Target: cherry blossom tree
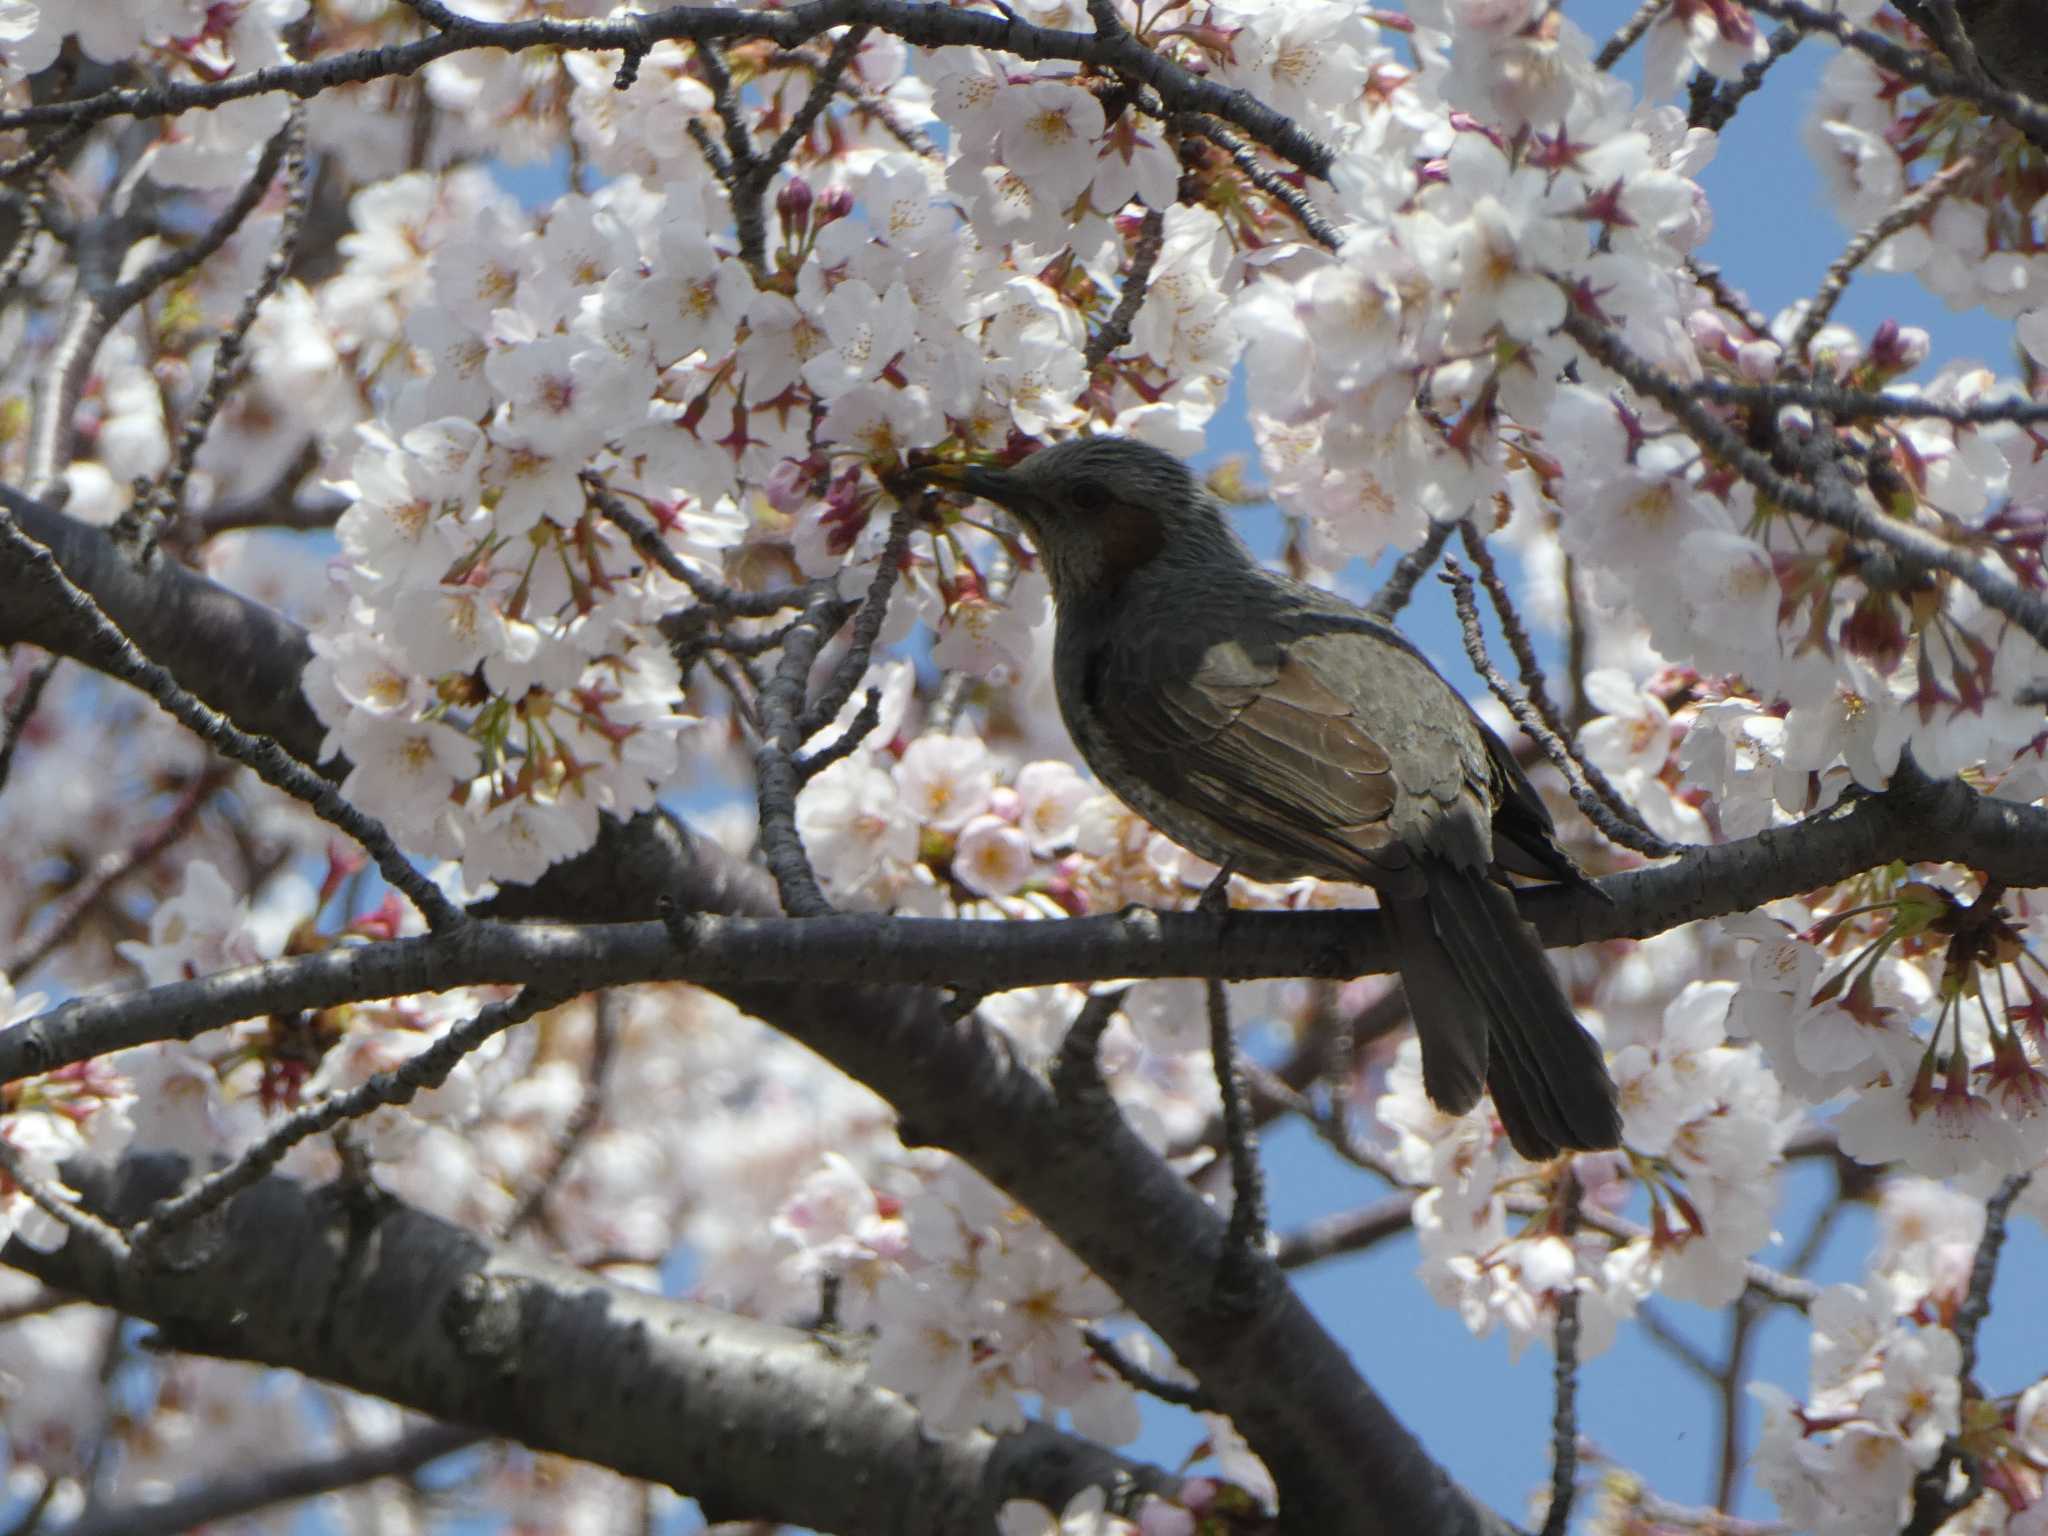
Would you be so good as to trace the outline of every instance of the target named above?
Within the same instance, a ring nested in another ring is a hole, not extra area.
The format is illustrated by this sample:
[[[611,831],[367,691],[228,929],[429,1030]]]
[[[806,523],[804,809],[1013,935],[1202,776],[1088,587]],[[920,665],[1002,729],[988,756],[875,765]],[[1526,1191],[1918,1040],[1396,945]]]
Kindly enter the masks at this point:
[[[404,1533],[493,1510],[531,1530],[651,1530],[682,1515],[844,1532],[1495,1532],[1509,1523],[1456,1485],[1296,1290],[1294,1273],[1379,1243],[1413,1242],[1413,1294],[1555,1363],[1542,1531],[1751,1531],[1725,1514],[1749,1480],[1801,1531],[2048,1530],[2048,1382],[1989,1391],[1976,1363],[2009,1222],[2048,1222],[2048,859],[2048,5],[2019,0],[1654,0],[1604,41],[1540,0],[823,0],[634,11],[574,0],[0,0],[0,701],[0,1401],[18,1530],[281,1529],[317,1493],[354,1529]],[[1594,884],[1521,892],[1622,1088],[1624,1148],[1529,1165],[1483,1105],[1454,1119],[1427,1103],[1386,930],[1360,888],[1231,881],[1228,911],[1194,905],[1213,875],[1085,777],[1051,707],[1046,582],[1016,530],[913,474],[1109,431],[1195,456],[1226,408],[1249,420],[1257,459],[1216,473],[1219,495],[1278,506],[1287,568],[1332,585],[1384,554],[1383,617],[1441,567],[1479,670]],[[1772,315],[1702,257],[1717,136],[1796,46],[1830,53],[1804,135],[1848,233],[1813,294]],[[1629,1328],[1666,1340],[1670,1304],[1726,1313],[1726,1359],[1689,1358],[1723,1399],[1714,1509],[1599,1462],[1577,1432],[1581,1366]],[[1268,1229],[1258,1132],[1285,1118],[1310,1126],[1372,1194],[1297,1232]],[[2010,356],[1939,365],[1927,329],[1840,324],[1837,301],[1876,270],[2008,324]],[[1787,1167],[1830,1166],[1838,1191],[1787,1263],[1765,1262]],[[1878,1236],[1854,1285],[1807,1277],[1830,1218],[1874,1200]],[[1788,1311],[1811,1346],[1803,1396],[1751,1379],[1758,1321]],[[1155,1400],[1196,1410],[1204,1427],[1162,1462],[1132,1451]]]

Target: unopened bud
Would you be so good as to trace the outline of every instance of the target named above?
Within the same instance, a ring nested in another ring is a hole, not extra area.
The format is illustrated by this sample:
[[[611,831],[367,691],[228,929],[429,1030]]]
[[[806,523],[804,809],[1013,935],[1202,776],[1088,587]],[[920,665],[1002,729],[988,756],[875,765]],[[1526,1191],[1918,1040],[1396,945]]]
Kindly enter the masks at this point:
[[[1931,348],[1931,338],[1927,330],[1914,326],[1901,326],[1895,321],[1889,319],[1880,324],[1872,339],[1869,357],[1871,364],[1884,374],[1889,375],[1910,371],[1925,361]]]
[[[1745,380],[1754,383],[1766,382],[1776,376],[1783,351],[1776,342],[1768,339],[1757,339],[1742,343],[1736,350],[1736,364],[1738,371]]]
[[[1725,359],[1731,354],[1732,346],[1730,334],[1724,321],[1713,310],[1697,308],[1686,315],[1684,323],[1689,336],[1701,354]]]
[[[816,223],[820,226],[845,218],[854,210],[853,194],[845,188],[834,188],[824,193],[818,200],[816,206]]]
[[[791,177],[778,191],[775,204],[777,212],[785,228],[793,232],[803,229],[807,224],[811,213],[814,196],[806,181],[799,177]]]

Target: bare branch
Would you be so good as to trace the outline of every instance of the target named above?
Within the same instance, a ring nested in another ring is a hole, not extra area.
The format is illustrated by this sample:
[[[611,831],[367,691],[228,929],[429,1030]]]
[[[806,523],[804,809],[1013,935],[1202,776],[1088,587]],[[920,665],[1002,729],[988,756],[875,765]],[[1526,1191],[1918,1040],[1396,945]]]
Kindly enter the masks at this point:
[[[1969,79],[1929,55],[1906,48],[1873,31],[1857,27],[1841,15],[1798,0],[1747,0],[1749,9],[1794,24],[1808,32],[1826,35],[1873,60],[1886,70],[1937,95],[1968,100],[2013,124],[2038,142],[2048,141],[2048,107],[1988,79]]]
[[[190,830],[204,806],[232,776],[233,768],[214,762],[196,776],[167,816],[146,830],[127,847],[108,853],[73,889],[55,918],[24,949],[0,961],[0,972],[18,980],[30,974],[74,934],[87,915],[97,908],[116,886],[171,847]]]
[[[1383,622],[1392,623],[1411,598],[1415,587],[1439,557],[1456,524],[1447,520],[1432,520],[1423,541],[1402,556],[1386,581],[1367,606],[1367,613]]]
[[[1275,169],[1261,162],[1252,147],[1222,123],[1205,114],[1188,114],[1178,120],[1210,139],[1227,153],[1236,167],[1252,185],[1287,209],[1316,243],[1331,251],[1338,249],[1342,241],[1333,227],[1303,190],[1293,185]]]
[[[2009,1176],[1986,1202],[1984,1227],[1978,1243],[1964,1299],[1958,1308],[1951,1326],[1961,1349],[1957,1378],[1965,1402],[1973,1395],[1979,1330],[1990,1310],[1991,1298],[2011,1208],[2028,1186],[2032,1173]],[[1952,1435],[1943,1445],[1940,1457],[1914,1481],[1912,1514],[1901,1536],[1929,1536],[1978,1499],[1983,1489],[1982,1472],[1974,1456],[1966,1455],[1958,1438]],[[1948,1491],[1953,1471],[1960,1463],[1967,1473],[1965,1486],[1951,1498]]]
[[[830,724],[849,699],[865,673],[886,618],[890,599],[907,557],[909,539],[915,520],[910,506],[900,500],[875,572],[853,624],[848,647],[815,700],[805,709],[797,724],[800,739],[806,740]],[[816,770],[806,768],[806,776]]]
[[[4,1136],[0,1136],[0,1178],[14,1186],[39,1210],[103,1252],[113,1262],[124,1265],[130,1259],[130,1248],[121,1233],[71,1198],[68,1193],[28,1169],[15,1145]]]
[[[1612,69],[1670,6],[1672,0],[1645,0],[1630,17],[1602,46],[1594,59],[1595,67],[1604,72]]]
[[[1489,689],[1562,774],[1574,802],[1591,823],[1613,843],[1653,857],[1668,857],[1680,849],[1653,832],[1608,783],[1604,797],[1591,782],[1591,774],[1599,771],[1579,758],[1547,717],[1549,712],[1512,688],[1489,658],[1471,580],[1454,558],[1446,556],[1443,579],[1451,586],[1469,660]]]
[[[385,1106],[407,1104],[421,1092],[443,1085],[460,1061],[501,1031],[559,1004],[570,994],[530,986],[514,997],[488,1005],[398,1067],[376,1074],[352,1089],[324,1097],[285,1118],[223,1168],[211,1173],[187,1190],[166,1200],[128,1232],[136,1253],[147,1255],[175,1232],[231,1200],[269,1174],[292,1147],[311,1136]]]
[[[1084,366],[1090,373],[1130,340],[1131,328],[1143,303],[1163,241],[1163,213],[1156,209],[1147,209],[1142,219],[1137,239],[1132,246],[1129,265],[1117,303],[1109,317],[1095,335],[1089,338],[1083,353]]]
[[[1960,425],[1980,425],[2007,422],[2024,425],[2048,422],[2048,401],[2029,400],[2015,396],[1960,403],[1942,401],[1916,395],[1864,392],[1823,383],[1785,380],[1751,384],[1718,378],[1706,378],[1693,382],[1694,392],[1709,402],[1766,411],[1794,404],[1818,411],[1840,420],[1937,419]]]
[[[1260,1269],[1251,1258],[1264,1250],[1268,1235],[1264,1184],[1260,1167],[1257,1137],[1247,1113],[1242,1079],[1224,982],[1210,979],[1206,988],[1210,1051],[1220,1095],[1233,1196],[1222,1256],[1215,1278],[1218,1301],[1225,1306],[1243,1305]]]
[[[583,1093],[575,1109],[553,1138],[542,1166],[507,1215],[500,1229],[501,1237],[515,1236],[542,1214],[546,1200],[602,1113],[617,1033],[615,1022],[616,994],[608,988],[596,992],[592,1001],[591,1048]]]
[[[90,1513],[63,1528],[63,1536],[170,1536],[326,1494],[355,1488],[386,1477],[405,1476],[442,1457],[477,1443],[482,1437],[474,1431],[452,1426],[433,1425],[396,1436],[382,1443],[206,1481],[164,1498]]]
[[[795,917],[817,917],[834,910],[820,885],[796,825],[796,800],[804,778],[796,757],[805,735],[802,727],[809,673],[825,640],[845,622],[848,607],[828,582],[816,583],[800,617],[784,641],[774,675],[762,689],[759,700],[763,738],[755,757],[761,852],[781,891],[784,909]]]
[[[1775,30],[1768,41],[1765,58],[1746,65],[1737,79],[1723,83],[1692,117],[1691,125],[1721,133],[1733,118],[1742,101],[1759,89],[1772,65],[1792,51],[1807,35],[1801,28],[1787,25]]]
[[[1197,1385],[1171,1380],[1147,1370],[1129,1358],[1112,1338],[1096,1329],[1084,1330],[1084,1337],[1092,1352],[1121,1379],[1136,1389],[1166,1402],[1198,1411],[1212,1411],[1214,1406]]]
[[[274,249],[216,348],[211,375],[182,432],[173,459],[159,487],[154,506],[166,521],[182,516],[188,483],[196,459],[228,394],[239,381],[242,351],[262,305],[277,291],[295,255],[304,224],[310,192],[302,111],[295,103],[287,127],[278,135],[283,144],[283,176],[291,190]]]
[[[1577,1449],[1576,1392],[1578,1383],[1580,1318],[1578,1291],[1568,1286],[1555,1300],[1552,1441],[1552,1462],[1550,1498],[1540,1536],[1566,1536],[1576,1493]],[[1559,1197],[1565,1208],[1563,1235],[1568,1243],[1576,1228],[1579,1194],[1577,1181],[1567,1164]]]
[[[22,737],[58,665],[58,659],[53,656],[38,661],[30,671],[0,726],[0,789],[4,787],[10,775],[12,763]]]
[[[683,914],[671,924],[631,920],[639,879],[600,883],[610,848],[592,866],[592,884],[573,887],[592,921],[584,925],[473,920],[465,929],[292,957],[132,992],[74,999],[0,1031],[0,1083],[152,1041],[188,1038],[244,1018],[464,986],[553,983],[576,992],[654,981],[687,981],[733,995],[769,975],[833,987],[854,983],[968,987],[984,993],[1042,984],[1169,976],[1349,978],[1394,970],[1398,954],[1383,920],[1372,912],[1125,913],[1018,924],[848,915],[804,919]],[[1889,790],[1842,803],[1789,828],[1692,850],[1668,863],[1603,877],[1589,889],[1541,886],[1516,893],[1523,914],[1551,946],[1650,936],[1691,920],[1745,911],[1893,861],[1957,861],[2016,887],[2048,885],[2048,811],[1978,795],[1957,779],[1931,783],[1905,762]]]
[[[1962,180],[1977,170],[1976,160],[1965,154],[1900,200],[1894,207],[1853,238],[1829,268],[1812,304],[1808,307],[1786,349],[1789,355],[1803,364],[1813,340],[1826,323],[1859,267],[1888,239],[1928,215]]]

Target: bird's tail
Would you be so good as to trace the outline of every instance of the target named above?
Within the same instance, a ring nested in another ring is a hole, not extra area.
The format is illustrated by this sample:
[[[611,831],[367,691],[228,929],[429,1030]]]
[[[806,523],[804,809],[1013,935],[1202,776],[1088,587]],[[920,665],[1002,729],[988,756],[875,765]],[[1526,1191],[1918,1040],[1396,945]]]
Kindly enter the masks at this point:
[[[1433,1102],[1450,1113],[1462,1113],[1477,1103],[1482,1083],[1491,1088],[1498,1114],[1517,1152],[1534,1161],[1548,1160],[1563,1149],[1600,1150],[1619,1145],[1621,1125],[1615,1090],[1598,1045],[1579,1023],[1531,928],[1522,920],[1509,891],[1484,873],[1430,860],[1424,897],[1383,903],[1397,930],[1404,984],[1422,1047],[1425,1088]]]

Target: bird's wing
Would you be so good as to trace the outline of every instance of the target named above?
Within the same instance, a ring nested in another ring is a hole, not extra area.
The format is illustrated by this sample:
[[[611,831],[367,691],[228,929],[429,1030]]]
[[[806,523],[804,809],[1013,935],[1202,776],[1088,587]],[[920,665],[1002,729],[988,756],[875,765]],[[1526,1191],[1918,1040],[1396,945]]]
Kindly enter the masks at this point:
[[[1153,635],[1131,663],[1151,685],[1122,688],[1116,694],[1124,747],[1151,781],[1171,783],[1192,808],[1252,845],[1283,851],[1305,868],[1369,882],[1410,865],[1413,852],[1436,844],[1431,828],[1467,789],[1467,773],[1455,739],[1400,704],[1392,706],[1392,722],[1400,733],[1398,774],[1378,715],[1386,712],[1360,693],[1359,678],[1386,664],[1388,654],[1360,634],[1332,633],[1239,637],[1209,646],[1171,633]],[[1405,653],[1393,652],[1397,669],[1410,665]]]
[[[1558,841],[1552,816],[1507,745],[1483,721],[1478,722],[1492,767],[1496,807],[1493,818],[1495,857],[1500,866],[1517,874],[1575,885],[1587,884],[1587,876]]]

